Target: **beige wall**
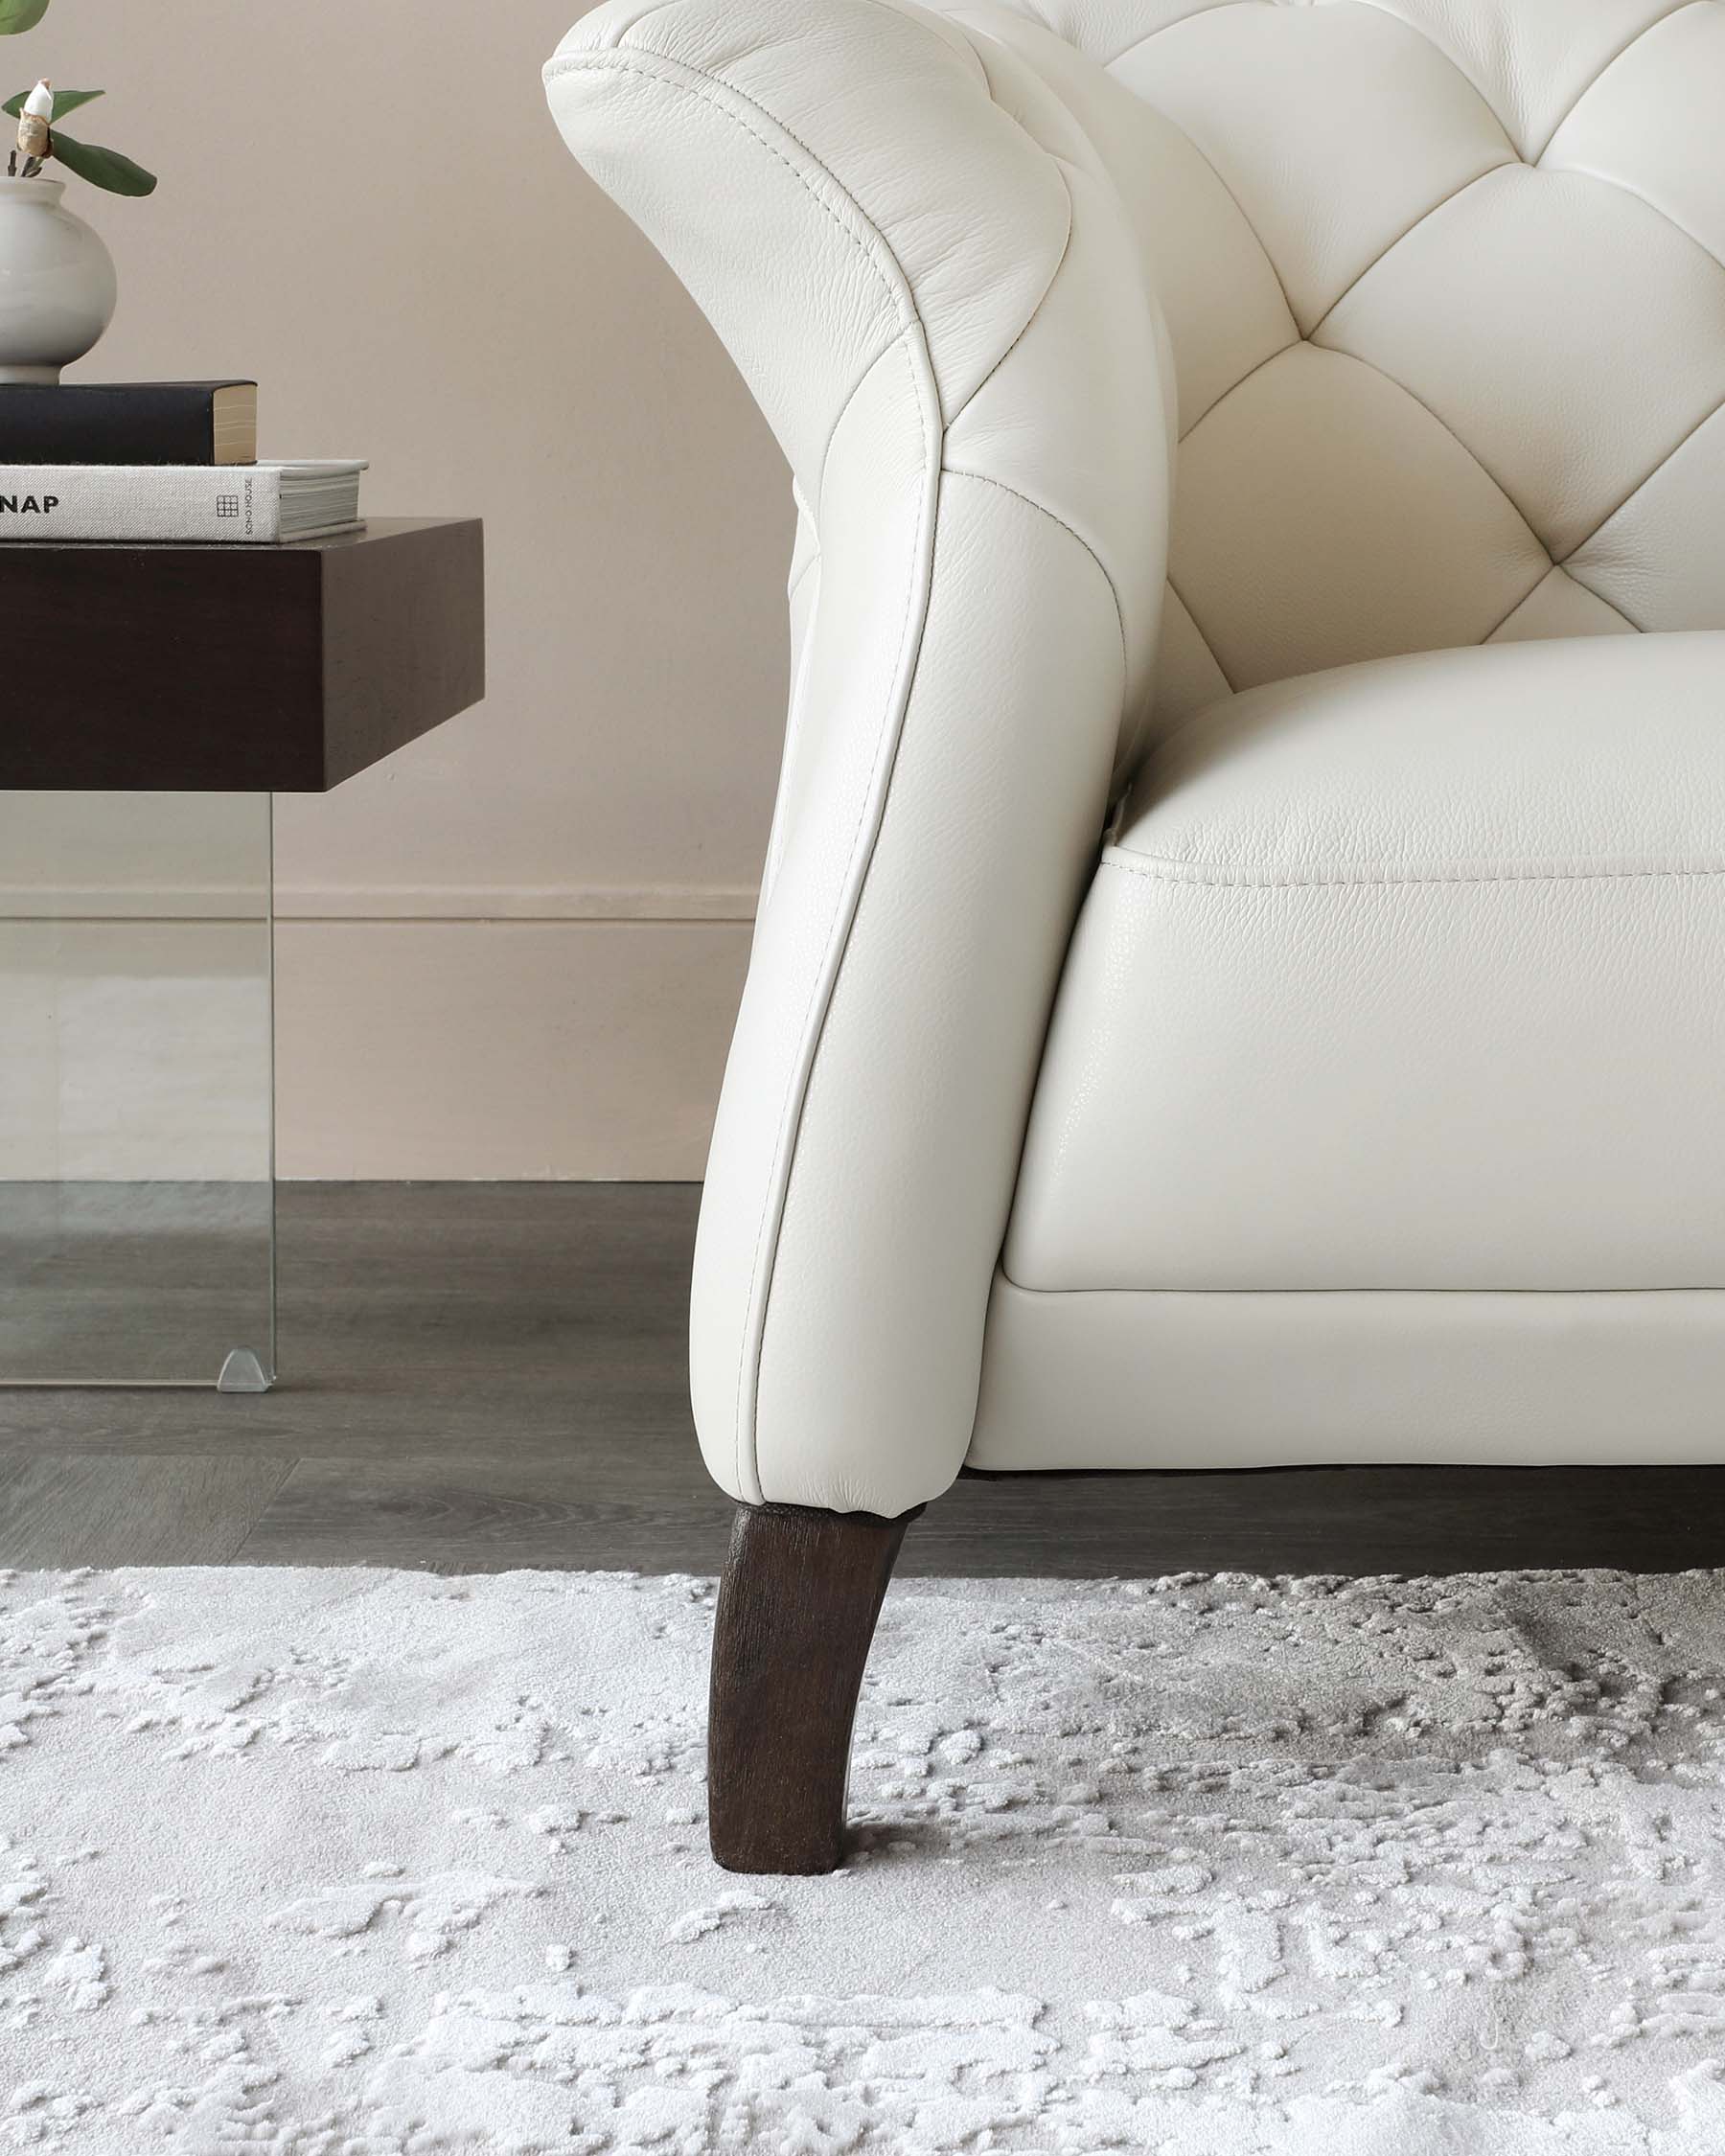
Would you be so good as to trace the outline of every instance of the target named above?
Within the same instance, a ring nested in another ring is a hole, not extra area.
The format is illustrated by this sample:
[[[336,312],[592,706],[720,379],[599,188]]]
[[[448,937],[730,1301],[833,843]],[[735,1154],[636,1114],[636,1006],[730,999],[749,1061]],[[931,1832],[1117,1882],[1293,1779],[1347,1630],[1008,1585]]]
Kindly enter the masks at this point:
[[[179,0],[152,9],[59,0],[40,30],[0,44],[12,75],[108,87],[80,131],[139,157],[163,182],[144,203],[74,193],[118,259],[121,307],[83,378],[257,374],[264,455],[366,454],[366,502],[377,513],[480,513],[488,524],[491,694],[485,704],[327,798],[284,800],[278,821],[281,1167],[287,1176],[686,1176],[698,1173],[743,965],[782,720],[789,487],[776,449],[711,333],[656,257],[569,160],[545,111],[538,73],[580,0],[454,6],[453,0]]]

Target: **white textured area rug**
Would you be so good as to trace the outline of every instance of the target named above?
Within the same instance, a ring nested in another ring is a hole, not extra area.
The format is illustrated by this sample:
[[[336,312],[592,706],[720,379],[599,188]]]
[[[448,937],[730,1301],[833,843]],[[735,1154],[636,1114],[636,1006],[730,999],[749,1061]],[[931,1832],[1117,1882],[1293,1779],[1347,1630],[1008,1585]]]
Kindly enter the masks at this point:
[[[1178,2156],[1666,2156],[1725,2149],[1725,1575],[1525,1574],[1354,1582],[1187,1576],[1150,1584],[908,1583],[890,1593],[860,1716],[852,1807],[867,1823],[849,1869],[827,1881],[735,1880],[704,1852],[702,1732],[711,1583],[577,1573],[448,1580],[401,1572],[233,1571],[0,1575],[0,2148],[363,2156],[450,2150],[578,2152],[1163,2151]]]

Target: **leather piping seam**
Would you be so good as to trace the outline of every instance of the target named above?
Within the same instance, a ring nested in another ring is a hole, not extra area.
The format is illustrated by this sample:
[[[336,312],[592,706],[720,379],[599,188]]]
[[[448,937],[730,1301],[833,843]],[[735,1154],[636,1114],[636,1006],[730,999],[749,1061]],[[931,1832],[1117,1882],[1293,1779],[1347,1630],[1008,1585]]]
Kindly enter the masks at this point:
[[[780,1107],[771,1167],[750,1264],[749,1304],[740,1347],[732,1454],[737,1486],[766,1502],[760,1479],[756,1413],[771,1278],[801,1117],[824,1025],[858,909],[908,705],[932,582],[933,539],[940,470],[940,405],[923,326],[908,276],[885,238],[825,164],[789,128],[728,81],[663,55],[639,56],[608,47],[553,60],[544,71],[548,82],[569,73],[626,73],[705,103],[782,165],[857,249],[887,296],[903,330],[916,335],[897,340],[909,368],[922,440],[925,487],[907,586],[898,665],[875,759],[848,847],[838,919],[830,930]],[[862,225],[867,241],[835,206],[813,177],[736,107],[745,105],[798,149]],[[746,1422],[749,1434],[750,1475],[742,1472]],[[891,264],[897,286],[876,258],[875,248]],[[878,365],[894,347],[889,343],[871,364]],[[865,826],[873,824],[868,843],[862,846]],[[919,590],[922,604],[911,633]]]
[[[753,1317],[740,1345],[735,1458],[740,1471],[747,1397],[753,1485],[767,1502],[759,1462],[758,1400],[771,1288],[800,1129],[818,1052],[882,825],[915,680],[923,631],[932,595],[934,532],[937,520],[940,436],[937,425],[931,439],[930,406],[938,418],[938,396],[928,362],[926,342],[918,340],[923,365],[908,341],[899,340],[909,372],[922,439],[926,489],[907,583],[892,691],[874,761],[845,850],[846,866],[837,920],[831,931],[792,1063],[773,1149],[773,1171],[761,1214],[750,1270],[752,1305],[756,1299],[752,1284],[758,1281],[758,1320]]]
[[[1124,872],[1143,881],[1259,890],[1293,888],[1360,887],[1581,882],[1681,881],[1725,876],[1725,863],[1693,866],[1503,868],[1481,872],[1369,870],[1300,875],[1254,876],[1219,865],[1182,861],[1151,856],[1127,858],[1113,852],[1103,855],[1099,866]]]
[[[1725,1288],[1706,1283],[1654,1287],[1451,1287],[1426,1286],[1369,1287],[1357,1285],[1325,1287],[1306,1286],[1261,1287],[1223,1286],[1209,1288],[1107,1285],[1081,1287],[1037,1287],[1015,1278],[1001,1262],[996,1268],[996,1280],[1022,1296],[1051,1299],[1094,1296],[1146,1297],[1232,1296],[1236,1297],[1314,1296],[1542,1296],[1554,1298],[1725,1295]]]

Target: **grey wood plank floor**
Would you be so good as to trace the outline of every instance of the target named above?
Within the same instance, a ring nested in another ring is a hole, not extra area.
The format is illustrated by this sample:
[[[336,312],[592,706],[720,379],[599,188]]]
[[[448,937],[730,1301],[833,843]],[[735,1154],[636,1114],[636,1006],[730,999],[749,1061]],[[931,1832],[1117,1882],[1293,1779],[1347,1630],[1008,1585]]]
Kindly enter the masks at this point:
[[[282,1385],[263,1398],[194,1392],[0,1390],[0,1565],[39,1567],[125,1564],[395,1565],[463,1572],[535,1567],[713,1571],[722,1559],[730,1508],[702,1470],[685,1402],[683,1331],[697,1190],[663,1184],[287,1185],[281,1193]],[[1309,1468],[1245,1475],[964,1479],[911,1528],[900,1568],[907,1574],[1135,1575],[1219,1568],[1344,1573],[1598,1564],[1656,1571],[1725,1563],[1725,1469]]]

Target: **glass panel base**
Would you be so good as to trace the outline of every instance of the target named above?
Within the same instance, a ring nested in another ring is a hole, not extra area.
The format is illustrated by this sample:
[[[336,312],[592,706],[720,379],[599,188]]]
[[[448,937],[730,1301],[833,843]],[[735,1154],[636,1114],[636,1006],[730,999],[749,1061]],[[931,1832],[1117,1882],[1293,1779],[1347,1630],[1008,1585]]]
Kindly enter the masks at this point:
[[[0,793],[0,1385],[182,1385],[262,1391],[275,1366],[271,857],[270,800],[262,795]]]

